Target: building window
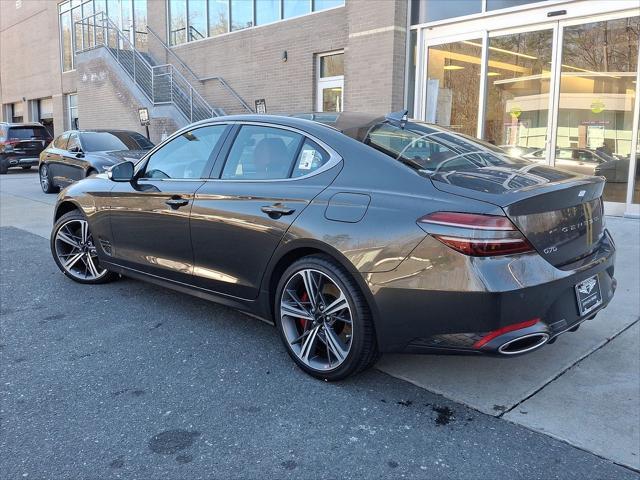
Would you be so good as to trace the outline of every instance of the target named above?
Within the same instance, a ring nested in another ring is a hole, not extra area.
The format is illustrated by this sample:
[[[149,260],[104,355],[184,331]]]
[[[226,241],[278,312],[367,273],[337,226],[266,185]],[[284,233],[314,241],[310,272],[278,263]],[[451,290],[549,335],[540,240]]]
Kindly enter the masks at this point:
[[[210,37],[229,32],[229,7],[228,0],[209,0],[208,5],[208,17],[209,21],[208,30],[208,35]]]
[[[281,0],[263,0],[257,4],[256,13],[256,25],[262,25],[275,22],[281,19]]]
[[[21,102],[17,102],[12,104],[12,109],[11,107],[12,115],[12,119],[11,121],[15,123],[19,123],[23,122],[24,118],[23,103]]]
[[[310,0],[283,0],[283,18],[290,18],[306,14],[311,12],[312,5]]]
[[[77,94],[68,94],[67,97],[68,122],[70,129],[79,129],[78,112],[78,103]]]
[[[345,0],[169,0],[168,20],[168,37],[170,45],[174,46],[208,37],[212,37],[233,31],[243,30],[258,25],[263,25],[323,10],[344,6]]]
[[[234,31],[251,27],[254,25],[253,20],[253,2],[244,0],[231,0],[231,30]]]
[[[147,0],[67,0],[58,4],[62,71],[68,71],[74,69],[74,52],[94,42],[92,29],[83,29],[77,22],[94,14],[104,12],[109,18],[129,39],[138,49],[146,50],[147,42],[146,24],[147,20]],[[185,3],[183,0],[177,3]]]
[[[319,55],[317,58],[317,70],[318,74],[317,81],[316,110],[320,112],[343,112],[344,69],[344,54],[341,50],[340,52],[331,52]]]

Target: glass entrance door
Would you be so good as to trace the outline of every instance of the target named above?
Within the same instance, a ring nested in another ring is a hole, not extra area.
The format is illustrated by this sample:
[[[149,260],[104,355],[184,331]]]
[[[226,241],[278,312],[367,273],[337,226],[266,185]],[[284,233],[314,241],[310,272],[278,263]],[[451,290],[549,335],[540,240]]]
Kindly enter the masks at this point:
[[[427,28],[419,32],[422,37],[423,66],[417,68],[417,105],[420,118],[487,141],[501,147],[509,154],[580,173],[605,177],[606,181],[603,197],[609,214],[640,212],[640,175],[635,152],[640,148],[638,137],[640,103],[637,98],[637,85],[640,80],[639,57],[640,17],[637,10],[595,14],[586,11],[575,18],[550,22],[545,19],[536,24],[524,25],[525,19],[520,19],[520,26],[513,27],[516,16],[505,17],[501,22],[490,23],[496,30],[477,30],[478,22],[471,25],[467,34],[459,23],[454,34],[449,34],[450,27]]]
[[[598,175],[607,178],[603,197],[606,202],[626,203],[633,138],[634,107],[637,88],[636,80],[638,67],[638,41],[640,29],[640,16],[631,17],[577,24],[562,25],[562,53],[560,66],[559,97],[557,103],[555,146],[555,163],[557,167],[590,175]]]
[[[552,94],[552,67],[554,38],[557,26],[534,31],[523,31],[497,35],[491,34],[488,39],[486,83],[486,104],[482,137],[489,142],[499,146],[510,154],[545,163],[548,157],[547,149],[551,121],[550,117]]]

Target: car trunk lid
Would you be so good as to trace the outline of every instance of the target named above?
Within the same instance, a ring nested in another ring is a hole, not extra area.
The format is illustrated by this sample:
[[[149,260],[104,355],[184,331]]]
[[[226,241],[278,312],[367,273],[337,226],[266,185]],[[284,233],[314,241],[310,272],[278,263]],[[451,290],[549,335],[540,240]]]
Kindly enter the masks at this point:
[[[451,171],[429,175],[435,187],[442,191],[480,200],[499,206],[538,252],[542,256],[553,265],[560,267],[589,255],[597,248],[604,232],[602,194],[605,179],[598,177],[589,177],[526,162],[515,162],[510,165]]]

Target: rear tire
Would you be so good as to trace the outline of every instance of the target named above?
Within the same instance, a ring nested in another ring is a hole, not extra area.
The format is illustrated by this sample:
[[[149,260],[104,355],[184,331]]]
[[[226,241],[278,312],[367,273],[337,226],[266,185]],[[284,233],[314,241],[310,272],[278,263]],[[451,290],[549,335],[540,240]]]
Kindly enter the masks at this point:
[[[368,304],[357,283],[346,269],[331,257],[324,255],[311,255],[294,262],[283,274],[277,287],[275,299],[275,316],[277,328],[287,351],[296,364],[309,375],[327,381],[337,381],[358,373],[370,367],[379,357],[373,322]]]
[[[51,234],[50,247],[55,262],[58,267],[66,276],[79,283],[88,284],[100,284],[109,282],[118,278],[118,274],[107,270],[99,265],[93,237],[86,217],[79,210],[74,210],[61,216],[55,223]]]
[[[44,193],[54,193],[60,189],[54,185],[50,173],[49,168],[47,164],[41,165],[39,170],[40,184],[42,189]]]

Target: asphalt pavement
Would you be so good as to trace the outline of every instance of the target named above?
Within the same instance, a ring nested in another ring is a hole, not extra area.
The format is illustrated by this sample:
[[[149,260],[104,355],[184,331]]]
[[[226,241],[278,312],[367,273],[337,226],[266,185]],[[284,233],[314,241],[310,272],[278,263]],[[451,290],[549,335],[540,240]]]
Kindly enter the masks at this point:
[[[42,216],[56,197],[33,194],[34,173],[0,177],[0,452],[0,477],[9,479],[26,478],[169,478],[466,478],[615,479],[640,478],[637,472],[594,454],[577,442],[580,448],[531,428],[482,412],[374,369],[347,381],[332,384],[314,380],[297,369],[287,355],[273,327],[222,306],[128,278],[100,286],[79,285],[62,276],[51,259],[46,233],[51,221]],[[584,387],[586,362],[615,367],[614,358],[596,358],[601,349],[568,371],[576,385]],[[538,395],[547,394],[551,399],[563,393],[544,388]],[[621,335],[613,341],[634,342]]]

